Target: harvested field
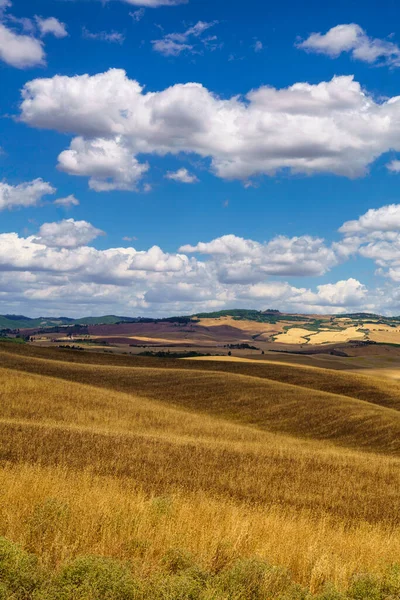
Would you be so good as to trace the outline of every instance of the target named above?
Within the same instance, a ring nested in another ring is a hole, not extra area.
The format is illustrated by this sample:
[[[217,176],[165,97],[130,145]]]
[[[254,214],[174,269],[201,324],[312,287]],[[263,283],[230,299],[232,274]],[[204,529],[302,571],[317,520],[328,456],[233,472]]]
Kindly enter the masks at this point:
[[[153,587],[135,598],[153,599],[159,581],[172,586],[169,556],[183,557],[204,572],[214,598],[224,600],[218,577],[230,577],[239,561],[273,565],[287,574],[277,588],[289,600],[298,598],[296,584],[306,593],[323,594],[328,584],[351,595],[354,578],[366,573],[382,582],[400,553],[400,383],[344,372],[273,361],[160,360],[56,350],[0,343],[0,534],[37,556],[56,588],[64,568],[83,555],[122,560],[135,579]],[[260,598],[271,597],[271,583],[262,578]],[[246,574],[242,599],[252,600]]]

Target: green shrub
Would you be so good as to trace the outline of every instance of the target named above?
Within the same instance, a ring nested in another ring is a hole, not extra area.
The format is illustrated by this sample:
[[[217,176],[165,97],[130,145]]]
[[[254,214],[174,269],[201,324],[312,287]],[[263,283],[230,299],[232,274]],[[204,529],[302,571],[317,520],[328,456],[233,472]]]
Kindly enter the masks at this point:
[[[348,592],[348,597],[352,600],[383,600],[381,593],[381,587],[378,579],[370,575],[361,575],[356,578],[352,583]]]
[[[266,594],[266,576],[270,568],[268,564],[263,561],[256,559],[238,560],[231,568],[221,571],[215,579],[215,586],[221,594],[220,598],[225,598],[231,600],[265,600]]]
[[[392,566],[380,577],[365,574],[355,577],[346,593],[340,592],[329,583],[318,595],[313,595],[301,586],[294,583],[289,570],[274,567],[259,559],[240,559],[232,564],[232,554],[227,547],[218,548],[216,562],[208,572],[204,571],[189,552],[179,549],[170,549],[163,558],[161,570],[140,581],[136,580],[130,567],[114,559],[92,556],[76,559],[51,576],[41,568],[37,558],[14,543],[0,537],[0,600],[400,600],[400,565]],[[50,523],[59,522],[58,517],[64,513],[60,506],[46,505],[46,510],[34,513],[43,516],[37,522],[47,522],[47,516],[51,515]],[[48,531],[47,524],[42,531],[45,535]],[[160,502],[163,510],[165,502]]]
[[[0,599],[30,600],[43,581],[43,575],[39,566],[37,558],[21,549],[18,545],[4,538],[0,537]]]
[[[381,587],[382,593],[384,598],[396,599],[400,598],[400,565],[394,565],[386,571],[381,583]]]
[[[317,600],[346,600],[346,596],[344,595],[331,585],[329,585],[314,599]]]
[[[157,577],[152,579],[146,587],[141,600],[202,600],[204,591],[207,584],[202,578],[198,576],[198,572],[194,571],[185,571],[178,575],[172,575],[166,576],[161,574]]]
[[[85,557],[76,560],[64,568],[44,595],[42,600],[134,600],[138,597],[139,587],[128,567],[116,560],[97,557]]]

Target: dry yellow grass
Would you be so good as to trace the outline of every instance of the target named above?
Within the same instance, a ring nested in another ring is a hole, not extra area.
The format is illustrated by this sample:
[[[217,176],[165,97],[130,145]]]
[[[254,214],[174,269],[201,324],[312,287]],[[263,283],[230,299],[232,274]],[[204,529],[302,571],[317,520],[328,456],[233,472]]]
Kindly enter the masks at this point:
[[[358,326],[352,326],[339,331],[326,329],[316,333],[306,329],[294,327],[289,329],[286,333],[281,334],[275,337],[275,341],[279,343],[290,344],[303,344],[308,342],[313,345],[317,345],[331,343],[337,343],[349,341],[349,340],[364,339],[366,336],[364,332],[360,331]]]
[[[208,328],[228,326],[241,330],[245,332],[258,333],[271,334],[275,332],[283,330],[283,325],[280,323],[273,324],[269,323],[262,323],[253,321],[241,320],[237,320],[229,316],[225,317],[215,318],[205,318],[199,320],[199,325]]]
[[[210,496],[204,493],[188,494],[180,492],[160,496],[144,494],[131,480],[96,476],[86,472],[72,472],[67,469],[22,465],[17,467],[0,469],[0,484],[2,491],[2,504],[0,514],[0,532],[19,542],[27,549],[39,551],[45,563],[53,566],[77,556],[93,553],[128,560],[145,575],[162,567],[162,558],[171,547],[189,551],[203,567],[211,568],[217,559],[222,565],[231,563],[238,558],[257,556],[278,565],[288,566],[296,581],[317,592],[325,581],[329,581],[344,589],[351,578],[357,572],[380,573],[399,556],[400,536],[390,527],[357,521],[352,524],[327,516],[320,518],[278,506],[266,509]]]
[[[400,397],[398,384],[345,373],[275,364],[258,364],[144,360],[0,346],[0,533],[39,555],[44,564],[54,567],[81,554],[96,554],[126,559],[144,576],[163,569],[163,556],[172,548],[190,551],[205,569],[214,569],[216,561],[227,565],[239,557],[257,556],[290,569],[295,580],[316,593],[327,580],[345,590],[355,572],[381,573],[399,557],[400,547]],[[327,393],[325,386],[347,394]]]
[[[312,336],[310,343],[315,344],[336,343],[341,342],[345,342],[350,340],[363,339],[366,337],[364,332],[360,331],[360,327],[356,326],[352,327],[349,327],[341,331],[322,331]]]
[[[392,402],[387,390],[384,399],[389,407],[341,395],[315,390],[263,378],[226,373],[205,372],[199,369],[191,371],[190,376],[187,369],[163,369],[140,367],[134,369],[111,367],[101,369],[87,365],[68,364],[60,362],[28,359],[23,368],[64,379],[131,393],[190,410],[207,414],[244,424],[253,425],[260,429],[313,439],[328,440],[344,446],[391,453],[400,451],[400,412],[394,409],[400,402],[398,394]],[[6,395],[6,386],[0,393],[0,399]],[[9,380],[9,376],[5,373],[4,380]]]
[[[309,341],[305,338],[311,335],[314,335],[312,331],[302,328],[297,327],[293,327],[286,332],[279,335],[275,337],[275,342],[279,343],[290,344],[304,344]]]
[[[400,329],[380,326],[373,328],[366,325],[364,327],[370,331],[368,335],[368,339],[381,343],[396,344],[400,344]]]
[[[365,374],[372,377],[396,380],[400,380],[400,367],[396,368],[378,368],[380,369],[372,368],[365,368]]]

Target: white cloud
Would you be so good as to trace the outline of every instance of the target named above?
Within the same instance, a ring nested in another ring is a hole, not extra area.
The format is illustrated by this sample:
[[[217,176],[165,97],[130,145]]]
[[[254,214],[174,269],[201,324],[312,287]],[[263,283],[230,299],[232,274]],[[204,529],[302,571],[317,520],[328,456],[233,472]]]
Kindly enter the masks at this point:
[[[191,38],[200,38],[204,46],[208,45],[210,41],[214,41],[217,37],[207,38],[201,38],[202,34],[218,23],[217,21],[211,22],[207,22],[199,21],[199,22],[182,33],[172,33],[166,34],[163,38],[152,41],[153,47],[154,50],[166,56],[179,56],[183,51],[197,52],[193,43],[190,43]]]
[[[339,262],[338,258],[333,250],[325,245],[323,240],[309,236],[305,236],[290,238],[283,236],[277,236],[268,242],[262,243],[241,238],[234,235],[226,235],[207,243],[200,242],[196,246],[186,245],[180,248],[180,252],[191,253],[198,253],[212,256],[220,280],[227,283],[246,283],[264,280],[266,275],[293,276],[312,276],[324,274]]]
[[[374,215],[361,218],[355,239],[353,226],[344,230],[346,240],[358,240],[357,252],[375,261],[388,276],[381,287],[367,289],[363,283],[354,278],[321,284],[317,284],[315,288],[294,286],[285,277],[320,276],[339,263],[338,243],[329,247],[321,240],[307,236],[292,238],[279,236],[263,243],[229,235],[195,246],[185,245],[176,253],[167,253],[157,246],[139,252],[131,247],[99,250],[87,244],[103,233],[88,222],[70,219],[42,225],[37,235],[22,238],[15,233],[0,233],[0,304],[6,313],[11,306],[18,312],[44,313],[50,309],[67,314],[100,313],[167,315],[185,314],[228,307],[278,308],[283,311],[321,313],[357,311],[400,313],[400,294],[398,288],[400,277],[400,238],[394,221],[390,226],[386,217],[391,211],[378,209]],[[371,233],[370,222],[373,217],[380,229]],[[191,252],[204,253],[205,261],[190,256]]]
[[[335,244],[336,251],[344,256],[348,256],[357,254],[374,261],[378,268],[377,274],[385,276],[395,281],[400,281],[400,205],[393,204],[369,210],[357,220],[349,221],[343,224],[339,231],[345,236],[343,241]]]
[[[40,239],[36,236],[21,238],[15,233],[0,234],[0,271],[29,271],[34,273],[61,274],[77,281],[109,285],[131,285],[138,281],[143,286],[173,278],[197,277],[198,262],[180,254],[167,254],[155,245],[147,251],[137,251],[133,248],[111,248],[101,251],[89,246],[80,246],[80,233],[93,236],[93,232],[90,224],[69,220],[56,224],[47,224]],[[98,235],[103,233],[96,229]]]
[[[256,41],[253,47],[255,52],[258,53],[262,51],[263,49],[263,44],[260,40],[256,40]]]
[[[89,246],[80,245],[88,238],[102,232],[93,232],[90,224],[68,220],[60,223],[46,224],[40,228],[39,235],[23,238],[14,233],[0,234],[0,289],[6,290],[0,298],[0,304],[14,302],[39,312],[54,305],[56,311],[79,313],[86,304],[91,307],[91,312],[97,310],[111,312],[132,314],[135,309],[153,314],[191,313],[201,310],[222,308],[228,305],[261,307],[270,303],[284,310],[311,310],[317,312],[325,312],[330,308],[343,310],[355,303],[358,296],[360,302],[364,301],[364,287],[355,280],[317,287],[316,291],[306,288],[297,288],[286,282],[268,281],[265,274],[261,282],[255,277],[247,282],[223,281],[214,258],[204,263],[182,253],[170,254],[155,246],[146,251],[137,251],[133,248],[111,248],[101,251]]]
[[[388,170],[394,173],[399,173],[400,171],[400,160],[392,160],[387,166]]]
[[[137,22],[141,21],[145,14],[145,10],[146,9],[143,8],[139,9],[129,13],[129,14],[135,22]]]
[[[307,39],[297,44],[297,47],[308,51],[327,55],[333,58],[337,57],[344,52],[350,52],[354,59],[372,64],[376,63],[396,67],[400,67],[400,48],[392,42],[374,38],[370,38],[362,28],[356,24],[353,23],[349,24],[341,24],[330,29],[326,34],[316,33],[311,34]]]
[[[3,14],[4,10],[11,6],[11,2],[0,0],[0,17],[5,21],[11,23],[24,32],[24,35],[0,22],[0,60],[10,65],[20,69],[44,65],[46,56],[44,49],[43,42],[35,37],[35,33],[39,34],[43,37],[49,34],[53,35],[58,38],[62,38],[68,35],[65,24],[54,17],[44,18],[36,15],[34,19],[16,17],[10,14]]]
[[[103,31],[97,32],[90,32],[85,26],[82,30],[82,37],[86,39],[92,40],[105,41],[105,42],[122,44],[125,40],[125,36],[121,33],[116,31],[107,32]]]
[[[152,41],[153,47],[154,50],[166,56],[176,56],[180,55],[184,51],[192,51],[194,46],[184,43],[180,43],[166,37],[162,39]]]
[[[343,226],[338,230],[345,235],[362,234],[379,234],[383,232],[400,232],[400,205],[391,204],[391,205],[384,206],[379,209],[371,209],[369,210],[357,220],[349,221],[343,224]]]
[[[340,281],[335,284],[327,284],[317,286],[317,297],[315,298],[317,305],[335,306],[339,307],[344,306],[360,306],[367,295],[368,291],[365,285],[361,284],[358,280],[351,278],[350,279]]]
[[[4,22],[8,22],[13,24],[17,29],[18,27],[18,32],[21,31],[33,37],[36,32],[36,25],[35,21],[29,18],[23,17],[16,17],[13,15],[8,13],[5,17]]]
[[[199,181],[197,177],[189,172],[186,168],[182,168],[174,172],[167,172],[165,178],[179,182],[189,184],[197,183]]]
[[[197,83],[178,84],[159,92],[145,92],[138,82],[128,79],[124,71],[113,69],[102,74],[70,77],[60,76],[28,82],[24,87],[21,119],[29,125],[78,135],[77,141],[72,142],[71,149],[60,155],[60,166],[64,169],[66,161],[75,163],[66,172],[91,176],[90,167],[82,168],[80,163],[93,162],[93,154],[113,154],[113,173],[117,170],[119,160],[121,170],[127,172],[127,163],[140,154],[164,154],[194,153],[205,158],[211,158],[211,168],[217,176],[227,179],[245,179],[262,174],[271,175],[282,169],[304,174],[330,173],[350,177],[363,176],[375,160],[388,150],[400,150],[400,101],[397,97],[378,103],[351,76],[335,77],[330,81],[317,84],[299,83],[284,89],[264,87],[252,91],[244,98],[222,99]],[[79,154],[79,163],[73,158]]]
[[[254,284],[242,292],[242,297],[246,299],[254,299],[261,301],[273,303],[280,302],[289,303],[294,310],[301,312],[308,311],[314,311],[320,313],[332,311],[333,312],[343,311],[343,307],[349,308],[362,306],[368,292],[367,288],[357,280],[351,278],[347,280],[342,280],[332,284],[319,285],[316,292],[305,288],[297,288],[292,286],[287,283],[275,282]]]
[[[102,139],[88,140],[78,137],[73,140],[69,149],[59,154],[59,169],[72,175],[83,176],[90,176],[89,187],[96,191],[127,190],[135,190],[139,181],[149,168],[147,164],[140,164],[129,149],[125,147],[119,139]]]
[[[41,35],[44,36],[50,34],[58,38],[63,38],[68,36],[66,25],[54,17],[43,18],[43,17],[36,16],[35,19],[39,30]]]
[[[80,204],[79,200],[73,195],[69,195],[69,196],[62,198],[56,199],[53,203],[54,205],[63,207],[68,209],[74,206],[79,206]]]
[[[21,35],[6,27],[4,24],[0,23],[0,60],[12,66],[20,69],[43,65],[45,61],[45,54],[43,48],[42,42],[29,35]]]
[[[8,8],[12,6],[12,2],[9,0],[0,0],[0,13]]]
[[[67,248],[71,249],[85,246],[95,239],[99,236],[104,234],[104,232],[85,221],[76,221],[72,218],[58,222],[50,223],[44,223],[40,228],[36,238],[33,240],[35,243],[43,245],[49,248]]]
[[[0,210],[36,206],[39,204],[44,196],[53,194],[57,191],[51,185],[39,178],[30,182],[24,183],[14,186],[8,184],[4,182],[0,182]]]

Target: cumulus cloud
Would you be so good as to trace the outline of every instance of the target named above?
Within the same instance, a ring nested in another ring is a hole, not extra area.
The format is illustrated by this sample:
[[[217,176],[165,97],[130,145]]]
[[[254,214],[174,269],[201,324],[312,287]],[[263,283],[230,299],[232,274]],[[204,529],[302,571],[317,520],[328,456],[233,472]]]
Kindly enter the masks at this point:
[[[62,76],[30,81],[24,86],[20,120],[34,127],[51,129],[76,135],[70,149],[60,155],[60,168],[75,174],[87,175],[97,180],[96,164],[100,155],[102,162],[112,162],[112,171],[133,171],[132,181],[147,167],[131,158],[143,154],[165,154],[193,153],[211,160],[211,168],[217,176],[227,179],[246,179],[259,175],[273,175],[282,169],[304,174],[330,173],[350,177],[362,176],[379,156],[391,149],[400,151],[400,101],[398,96],[379,103],[350,76],[335,77],[330,81],[317,84],[299,83],[284,89],[262,87],[252,91],[244,98],[222,99],[197,83],[178,84],[159,92],[145,92],[138,82],[128,78],[123,70],[112,69],[102,74],[70,77]]]
[[[177,278],[196,277],[197,262],[183,255],[166,253],[156,246],[146,251],[137,251],[133,248],[111,248],[101,251],[89,246],[80,244],[80,232],[87,236],[95,235],[89,223],[68,220],[57,224],[46,224],[45,229],[40,231],[38,236],[22,238],[15,233],[0,234],[0,271],[29,271],[35,273],[41,272],[58,275],[62,274],[80,282],[110,285],[130,285],[140,280],[144,286],[170,278],[174,273]],[[103,233],[96,229],[96,236]]]
[[[338,230],[345,235],[354,234],[366,234],[370,235],[379,234],[383,232],[400,232],[400,205],[391,204],[391,205],[384,206],[379,209],[371,209],[369,210],[357,220],[349,221],[343,224],[344,225]]]
[[[321,313],[357,311],[400,313],[400,294],[398,288],[400,277],[400,236],[398,222],[399,207],[395,206],[370,211],[357,220],[345,223],[341,229],[343,240],[329,245],[322,240],[307,235],[291,238],[278,236],[263,243],[230,235],[194,245],[184,245],[175,253],[167,253],[157,246],[139,252],[132,247],[99,250],[89,244],[104,233],[87,222],[70,219],[42,225],[37,234],[24,238],[15,233],[0,233],[0,305],[26,307],[32,312],[42,312],[52,306],[59,312],[78,314],[88,307],[93,311],[131,314],[146,313],[153,315],[184,314],[229,307],[267,308],[273,306],[283,311]],[[290,277],[319,277],[352,254],[340,251],[340,244],[351,246],[352,252],[373,260],[386,277],[380,286],[369,289],[356,278],[343,279],[310,287],[290,284]]]
[[[45,61],[45,53],[41,41],[29,35],[22,35],[15,32],[0,22],[0,60],[11,66],[21,69],[43,65]]]
[[[56,199],[53,203],[54,205],[59,206],[66,208],[66,209],[71,208],[74,206],[79,206],[80,204],[79,200],[73,195],[69,195],[69,196],[62,198]]]
[[[197,38],[201,40],[206,47],[209,43],[211,38],[201,38],[202,34],[218,23],[217,21],[211,22],[207,22],[199,21],[199,22],[182,33],[172,33],[166,34],[163,38],[152,41],[153,47],[154,50],[166,56],[179,56],[183,51],[197,52],[197,51],[191,40]],[[214,36],[212,40],[213,42],[216,38]]]
[[[189,172],[186,168],[182,168],[174,172],[169,172],[164,176],[168,179],[183,183],[190,184],[196,183],[199,181],[197,177]]]
[[[392,67],[400,67],[400,47],[394,43],[387,40],[383,40],[369,37],[363,28],[354,23],[350,24],[343,24],[333,27],[326,34],[318,33],[313,33],[305,40],[298,43],[297,47],[308,51],[327,55],[333,58],[338,57],[342,52],[347,52],[351,53],[353,59],[359,60],[371,64],[385,64]]]
[[[314,299],[317,305],[334,306],[340,307],[343,306],[360,306],[367,295],[368,291],[365,285],[361,284],[358,280],[351,278],[347,280],[342,280],[334,284],[326,284],[317,286],[318,291]]]
[[[49,34],[58,38],[62,38],[68,36],[66,25],[54,17],[44,18],[36,15],[34,19],[26,18],[20,18],[4,12],[12,4],[6,0],[0,0],[0,16],[3,22],[0,23],[0,60],[14,67],[22,69],[32,67],[44,65],[46,57],[43,42],[35,36],[39,36],[44,37]],[[11,23],[13,27],[7,26]]]
[[[44,223],[40,228],[36,238],[32,241],[36,243],[41,244],[49,248],[76,248],[87,245],[99,236],[105,233],[91,224],[85,221],[76,221],[72,218],[58,222],[50,223]]]
[[[185,245],[179,250],[186,253],[198,253],[212,256],[220,280],[227,283],[244,283],[262,281],[267,275],[292,276],[314,276],[324,274],[339,262],[338,258],[333,250],[325,245],[323,240],[309,236],[305,236],[290,238],[283,236],[278,236],[268,242],[262,243],[241,238],[234,235],[226,235],[207,243],[201,242],[195,246]]]
[[[308,311],[323,312],[338,312],[343,311],[343,306],[348,308],[362,306],[368,292],[367,288],[357,280],[351,278],[347,280],[342,280],[332,284],[318,285],[315,292],[306,288],[297,288],[287,283],[278,282],[260,283],[250,286],[241,293],[241,297],[247,299],[255,299],[259,301],[285,303],[289,302],[293,309],[300,312]]]
[[[40,203],[44,196],[53,194],[57,191],[51,185],[40,178],[38,178],[30,182],[24,183],[14,186],[0,181],[0,210],[36,206]]]
[[[0,288],[8,290],[0,302],[15,301],[31,307],[49,307],[53,302],[57,309],[65,306],[76,313],[87,303],[93,311],[97,305],[106,306],[113,312],[128,312],[137,309],[155,314],[190,313],[232,305],[258,307],[277,303],[282,310],[309,310],[321,312],[333,309],[344,309],[364,300],[365,288],[355,279],[317,287],[316,292],[308,288],[298,288],[284,281],[268,280],[266,272],[260,282],[256,273],[247,281],[224,280],[218,267],[219,255],[203,262],[180,251],[176,253],[167,253],[157,246],[145,251],[138,251],[133,248],[110,248],[102,251],[83,244],[88,240],[102,233],[89,224],[70,219],[56,223],[43,224],[37,236],[23,238],[14,233],[0,234]],[[246,242],[241,247],[247,252]],[[303,271],[299,265],[299,275]],[[255,243],[248,242],[251,248]]]
[[[357,254],[374,261],[378,268],[377,274],[385,276],[395,281],[400,281],[400,205],[391,204],[377,209],[370,209],[356,220],[345,222],[339,231],[345,236],[343,240],[335,245],[336,251],[343,256]]]
[[[98,192],[105,191],[120,190],[124,191],[136,189],[137,183],[148,170],[148,164],[142,164],[133,156],[131,151],[120,138],[112,139],[86,139],[79,137],[73,140],[69,149],[61,153],[58,158],[59,162],[58,168],[63,171],[72,175],[90,177],[89,184],[90,188]]]
[[[63,38],[68,36],[66,25],[58,20],[57,18],[53,17],[44,18],[36,15],[35,19],[40,32],[41,36],[49,35],[50,34],[57,38]]]

